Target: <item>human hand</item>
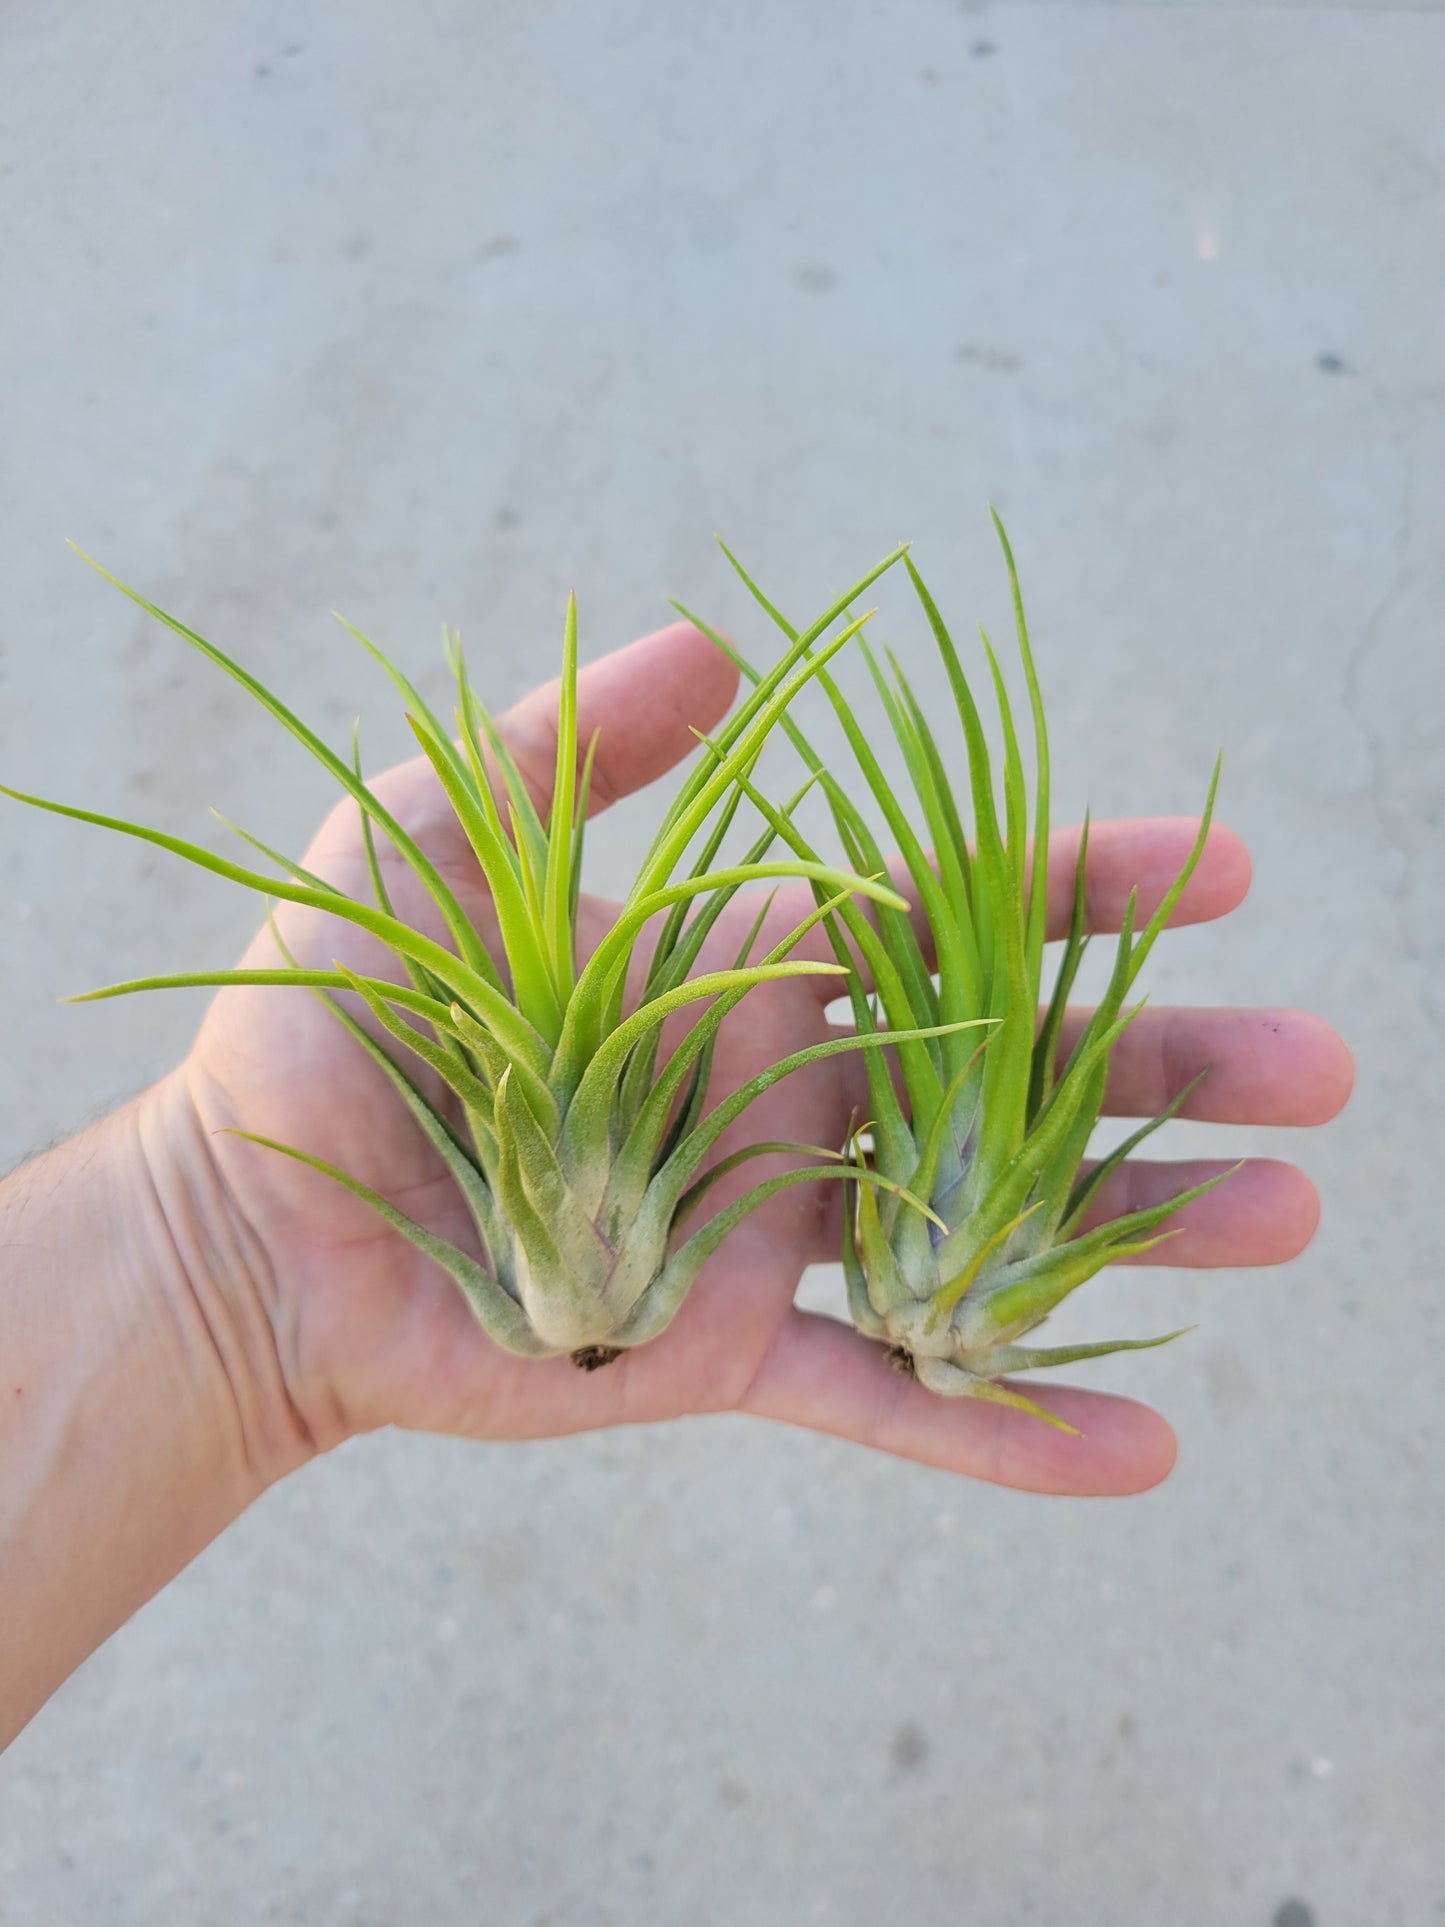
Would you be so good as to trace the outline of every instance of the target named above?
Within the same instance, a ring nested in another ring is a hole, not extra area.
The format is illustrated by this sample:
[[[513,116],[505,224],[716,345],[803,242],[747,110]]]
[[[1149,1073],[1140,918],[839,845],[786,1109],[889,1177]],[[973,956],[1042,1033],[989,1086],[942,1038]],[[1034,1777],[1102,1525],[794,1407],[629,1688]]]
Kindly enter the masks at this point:
[[[262,1376],[315,1447],[382,1425],[515,1439],[734,1408],[789,1421],[1003,1484],[1053,1492],[1135,1492],[1158,1482],[1174,1462],[1174,1436],[1160,1417],[1133,1401],[1051,1385],[1030,1392],[1081,1430],[1073,1439],[999,1406],[941,1400],[891,1369],[880,1346],[792,1302],[804,1269],[839,1257],[841,1185],[809,1185],[781,1194],[730,1235],[663,1336],[589,1375],[565,1359],[517,1360],[486,1338],[453,1283],[349,1193],[310,1169],[229,1133],[242,1130],[296,1145],[363,1180],[454,1243],[475,1250],[475,1232],[449,1177],[382,1076],[320,1002],[301,989],[243,986],[218,994],[187,1062],[156,1091],[153,1141],[184,1175],[183,1190],[240,1230],[209,1248],[230,1252],[224,1292],[260,1302],[276,1349]],[[1206,1064],[1212,1070],[1183,1115],[1239,1124],[1323,1122],[1343,1104],[1353,1078],[1347,1050],[1327,1025],[1289,1011],[1146,1010],[1115,1047],[1105,1109],[1118,1115],[1153,1115]],[[736,673],[692,626],[678,623],[582,671],[580,740],[599,730],[593,809],[662,776],[729,707]],[[1256,1158],[1228,1183],[1187,1207],[1154,1262],[1205,1267],[1283,1262],[1307,1244],[1319,1215],[1313,1185],[1292,1165]],[[819,976],[758,986],[721,1028],[710,1091],[715,1102],[771,1061],[835,1034],[825,1013],[838,982]],[[1145,915],[1159,901],[1193,841],[1193,822],[1166,818],[1095,825],[1089,842],[1088,901],[1091,927],[1116,930],[1134,883]],[[735,1125],[720,1154],[750,1139],[838,1145],[867,1100],[861,1058],[852,1053],[817,1063],[776,1086]],[[421,758],[377,777],[372,788],[438,865],[484,936],[493,928],[478,865],[428,763]],[[277,923],[298,964],[391,975],[391,955],[352,925],[289,903]],[[1234,909],[1249,886],[1249,858],[1233,833],[1216,827],[1172,922],[1205,921]],[[556,685],[527,697],[500,725],[542,808],[546,806],[555,748]],[[370,891],[358,812],[349,800],[332,812],[304,864],[358,897]],[[1220,1165],[1137,1162],[1115,1175],[1094,1214],[1111,1217],[1199,1182]],[[433,905],[405,864],[380,847],[397,913],[440,938]],[[730,965],[759,902],[739,895],[714,930],[698,969]],[[1051,935],[1064,934],[1078,832],[1058,832],[1051,847]],[[812,908],[802,884],[778,892],[760,942],[764,948]],[[579,936],[589,950],[611,924],[612,905],[585,900]],[[243,962],[253,968],[278,962],[273,936],[261,931]],[[1075,1013],[1062,1044],[1066,1051],[1086,1013]]]

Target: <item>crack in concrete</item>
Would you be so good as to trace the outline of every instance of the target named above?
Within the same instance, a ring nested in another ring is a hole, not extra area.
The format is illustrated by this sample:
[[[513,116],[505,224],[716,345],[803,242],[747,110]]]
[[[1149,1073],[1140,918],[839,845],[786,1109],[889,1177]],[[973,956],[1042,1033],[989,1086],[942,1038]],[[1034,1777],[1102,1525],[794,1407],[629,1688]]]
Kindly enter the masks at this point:
[[[1373,818],[1385,843],[1398,857],[1398,874],[1389,892],[1402,948],[1421,974],[1418,1001],[1427,1022],[1438,1036],[1445,1036],[1445,1023],[1429,996],[1432,974],[1411,926],[1409,907],[1416,861],[1405,839],[1397,831],[1385,781],[1385,746],[1369,722],[1362,696],[1365,665],[1380,640],[1389,616],[1411,580],[1417,465],[1416,451],[1409,445],[1403,451],[1404,472],[1394,538],[1394,565],[1390,576],[1345,664],[1341,702],[1344,710],[1359,732],[1365,749],[1368,772],[1367,794]]]

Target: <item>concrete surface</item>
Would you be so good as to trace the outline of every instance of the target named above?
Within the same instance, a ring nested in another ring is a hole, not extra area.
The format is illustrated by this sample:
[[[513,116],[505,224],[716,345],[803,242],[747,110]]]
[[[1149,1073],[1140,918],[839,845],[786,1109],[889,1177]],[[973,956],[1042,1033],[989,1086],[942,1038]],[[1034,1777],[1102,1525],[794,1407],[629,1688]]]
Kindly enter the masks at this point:
[[[1198,1320],[1190,1343],[1091,1373],[1156,1399],[1183,1435],[1178,1475],[1149,1499],[1109,1506],[1028,1500],[740,1420],[501,1451],[382,1435],[279,1488],[69,1684],[0,1765],[0,1919],[9,1927],[716,1924],[926,1922],[1417,1927],[1444,1916],[1441,1656],[1441,620],[1445,605],[1445,19],[1435,6],[783,4],[129,4],[0,10],[4,775],[202,835],[210,802],[294,847],[327,801],[325,785],[231,687],[89,577],[62,546],[69,534],[236,650],[335,735],[364,710],[373,765],[405,746],[390,699],[326,618],[339,605],[440,686],[437,625],[460,621],[500,703],[549,663],[570,584],[593,653],[663,620],[670,592],[749,625],[710,541],[722,529],[795,606],[816,605],[906,531],[961,621],[1005,612],[983,505],[1004,507],[1025,566],[1058,739],[1062,808],[1191,811],[1217,744],[1228,750],[1223,812],[1255,848],[1257,883],[1237,917],[1162,946],[1156,998],[1301,1003],[1345,1028],[1361,1062],[1353,1109],[1322,1134],[1178,1131],[1177,1146],[1276,1150],[1303,1160],[1326,1199],[1317,1245],[1284,1273],[1129,1273],[1094,1288],[1122,1329]],[[0,819],[0,1147],[11,1161],[147,1082],[185,1047],[198,1007],[184,999],[58,1010],[56,994],[142,969],[232,957],[253,911],[223,887],[70,824]],[[621,873],[645,825],[634,805],[597,842],[600,875]]]

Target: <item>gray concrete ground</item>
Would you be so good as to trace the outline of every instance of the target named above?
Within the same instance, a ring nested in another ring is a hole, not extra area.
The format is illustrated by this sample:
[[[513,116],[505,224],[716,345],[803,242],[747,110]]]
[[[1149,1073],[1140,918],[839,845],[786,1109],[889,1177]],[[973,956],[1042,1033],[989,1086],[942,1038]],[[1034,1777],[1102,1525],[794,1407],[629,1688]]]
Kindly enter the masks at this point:
[[[239,693],[94,581],[61,544],[71,534],[240,654],[336,736],[363,709],[374,765],[406,746],[388,695],[326,618],[340,605],[440,687],[437,624],[460,621],[500,703],[547,669],[573,584],[590,653],[659,623],[674,592],[757,634],[710,543],[722,529],[795,606],[816,605],[906,531],[961,619],[1006,614],[984,503],[1006,509],[1026,571],[1055,722],[1063,809],[1191,811],[1224,744],[1223,813],[1255,849],[1255,891],[1229,924],[1179,934],[1157,954],[1156,998],[1304,1004],[1345,1029],[1361,1064],[1353,1109],[1322,1134],[1179,1130],[1175,1144],[1299,1156],[1326,1199],[1316,1246],[1282,1273],[1128,1272],[1097,1284],[1084,1324],[1199,1323],[1187,1344],[1087,1374],[1153,1397],[1183,1435],[1178,1474],[1148,1499],[1111,1505],[1030,1500],[741,1420],[505,1450],[379,1435],[280,1487],[65,1687],[0,1766],[0,1918],[10,1927],[230,1924],[929,1922],[1416,1927],[1442,1916],[1440,1077],[1441,612],[1445,610],[1445,20],[1434,6],[624,4],[85,5],[0,13],[4,777],[203,835],[208,803],[295,847],[329,799],[319,778]],[[183,1051],[199,1007],[185,998],[62,1010],[56,994],[142,969],[232,957],[253,910],[222,886],[73,825],[7,814],[0,842],[0,1147],[11,1160],[140,1087]],[[599,878],[621,876],[647,825],[631,804],[597,841]]]

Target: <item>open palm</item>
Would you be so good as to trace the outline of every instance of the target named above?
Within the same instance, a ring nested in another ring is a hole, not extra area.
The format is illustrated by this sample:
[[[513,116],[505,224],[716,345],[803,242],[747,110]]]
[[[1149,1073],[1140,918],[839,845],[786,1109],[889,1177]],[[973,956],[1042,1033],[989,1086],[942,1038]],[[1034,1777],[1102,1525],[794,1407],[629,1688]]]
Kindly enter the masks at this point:
[[[475,1232],[450,1178],[377,1068],[315,998],[302,990],[232,986],[217,996],[179,1079],[241,1225],[245,1261],[265,1299],[289,1399],[318,1446],[381,1424],[513,1439],[732,1408],[784,1419],[1003,1483],[1056,1492],[1129,1492],[1154,1484],[1173,1464],[1174,1438],[1160,1417],[1131,1401],[1052,1386],[1039,1396],[1083,1431],[1073,1439],[1000,1407],[941,1400],[890,1369],[880,1347],[792,1303],[803,1270],[839,1256],[841,1186],[805,1185],[777,1196],[729,1236],[662,1337],[590,1375],[563,1358],[519,1361],[487,1339],[453,1283],[349,1193],[302,1165],[228,1134],[236,1128],[296,1145],[356,1176],[453,1242],[475,1251]],[[1207,1063],[1213,1071],[1186,1114],[1239,1123],[1315,1123],[1335,1113],[1351,1085],[1349,1054],[1328,1027],[1300,1013],[1269,1011],[1146,1012],[1116,1048],[1106,1109],[1125,1116],[1154,1114]],[[593,809],[662,776],[729,707],[735,671],[697,630],[679,623],[595,664],[580,677],[581,739],[599,731]],[[1277,1263],[1307,1243],[1318,1214],[1313,1186],[1291,1165],[1255,1159],[1229,1184],[1186,1209],[1164,1261],[1205,1266]],[[715,1101],[778,1058],[834,1035],[825,1012],[837,982],[823,976],[760,985],[722,1026],[710,1089]],[[720,1148],[769,1139],[837,1146],[867,1099],[860,1057],[852,1053],[816,1064],[775,1086],[740,1119]],[[1089,849],[1089,915],[1095,928],[1115,928],[1134,883],[1146,914],[1181,864],[1196,826],[1176,819],[1095,826]],[[429,764],[421,758],[373,780],[375,792],[436,863],[478,929],[491,929],[488,898],[476,861]],[[317,910],[283,904],[277,925],[299,964],[395,975],[393,959],[365,932]],[[1173,921],[1224,915],[1248,888],[1249,861],[1237,837],[1216,828]],[[501,720],[503,733],[541,808],[552,780],[556,686],[536,692]],[[349,801],[331,815],[303,862],[357,897],[369,892],[359,813]],[[1217,1166],[1136,1163],[1119,1173],[1097,1208],[1106,1217],[1183,1188]],[[381,852],[398,915],[440,937],[432,903],[405,865]],[[719,921],[698,968],[730,965],[759,904],[738,896]],[[802,884],[777,893],[761,947],[807,915],[812,893]],[[610,926],[613,906],[588,898],[578,920],[584,949]],[[1071,883],[1073,832],[1056,835],[1050,872]],[[249,966],[275,963],[274,938],[262,930],[245,958]]]

